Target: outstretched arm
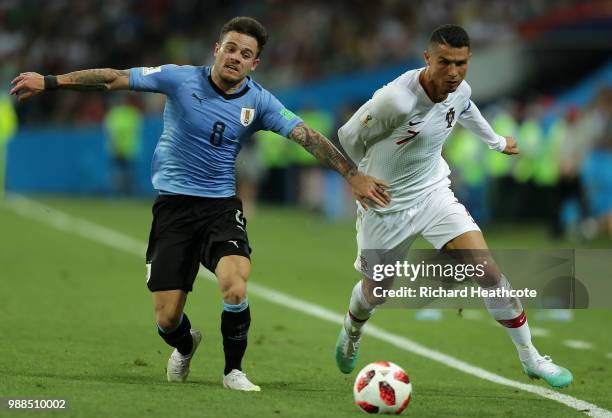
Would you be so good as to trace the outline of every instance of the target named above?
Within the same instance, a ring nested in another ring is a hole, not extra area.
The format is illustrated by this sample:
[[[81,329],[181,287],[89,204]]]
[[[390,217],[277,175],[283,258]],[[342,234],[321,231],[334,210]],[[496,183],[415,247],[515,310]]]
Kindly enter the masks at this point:
[[[78,71],[56,76],[44,76],[40,74],[32,72],[22,73],[10,82],[13,86],[10,93],[16,95],[20,101],[28,99],[45,91],[60,89],[74,90],[79,91],[101,91],[124,90],[129,88],[129,70],[120,70],[108,69],[91,69]]]
[[[489,148],[503,153],[509,155],[519,154],[518,146],[514,138],[501,136],[496,133],[480,112],[475,103],[470,100],[468,106],[460,115],[458,121],[461,125],[468,129],[476,135],[487,144]]]
[[[348,180],[349,178],[358,173],[357,168],[353,162],[345,159],[343,155],[338,150],[327,138],[314,129],[309,127],[303,123],[299,123],[289,134],[289,138],[303,147],[325,165],[334,169]]]
[[[309,127],[303,123],[299,123],[291,132],[288,137],[302,146],[323,164],[335,170],[343,176],[350,184],[356,197],[366,210],[368,206],[366,200],[367,198],[382,207],[386,206],[390,199],[388,194],[385,190],[389,185],[385,182],[360,173],[355,165],[351,160],[347,160],[327,138],[317,131]]]

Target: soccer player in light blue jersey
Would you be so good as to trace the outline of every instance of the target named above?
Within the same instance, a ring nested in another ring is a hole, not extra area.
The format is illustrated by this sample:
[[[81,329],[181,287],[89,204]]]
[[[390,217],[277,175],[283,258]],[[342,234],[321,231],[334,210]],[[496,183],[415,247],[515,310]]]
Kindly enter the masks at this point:
[[[147,270],[147,285],[152,293],[159,335],[174,349],[168,362],[167,380],[181,383],[187,378],[190,362],[202,338],[201,332],[193,329],[183,309],[201,263],[216,275],[223,297],[221,328],[225,358],[223,385],[233,390],[260,391],[259,387],[248,380],[242,369],[241,361],[246,350],[250,316],[246,285],[251,269],[249,244],[241,202],[235,195],[235,160],[243,140],[259,130],[271,130],[302,145],[322,163],[336,170],[349,182],[357,199],[366,209],[369,202],[384,207],[389,201],[386,183],[359,172],[353,162],[347,159],[321,134],[305,125],[300,118],[287,109],[269,92],[248,76],[260,64],[260,54],[267,40],[266,30],[258,21],[247,17],[237,17],[226,23],[222,29],[214,50],[215,61],[212,67],[167,65],[126,70],[94,69],[79,71],[57,76],[23,72],[13,80],[11,93],[23,100],[49,90],[63,89],[85,91],[133,90],[166,94],[164,128],[155,151],[152,164],[152,182],[159,195],[153,206],[153,219],[146,256]]]

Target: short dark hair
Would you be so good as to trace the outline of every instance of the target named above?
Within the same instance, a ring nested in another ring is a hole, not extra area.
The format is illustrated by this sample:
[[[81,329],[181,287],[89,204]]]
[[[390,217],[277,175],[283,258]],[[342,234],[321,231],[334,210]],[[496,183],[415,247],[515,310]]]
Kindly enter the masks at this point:
[[[470,40],[466,31],[461,26],[450,24],[447,24],[440,26],[433,31],[430,37],[429,44],[443,44],[455,48],[470,47]]]
[[[225,23],[221,30],[219,40],[220,42],[227,33],[232,31],[253,37],[257,40],[258,46],[257,57],[261,53],[267,41],[268,37],[267,31],[261,23],[250,17],[240,16],[242,17],[235,17]]]

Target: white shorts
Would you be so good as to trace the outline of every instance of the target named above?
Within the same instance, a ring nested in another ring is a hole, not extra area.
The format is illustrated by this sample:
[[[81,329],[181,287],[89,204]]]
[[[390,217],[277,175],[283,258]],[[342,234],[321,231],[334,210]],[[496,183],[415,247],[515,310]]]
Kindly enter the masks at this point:
[[[463,205],[459,202],[450,188],[445,187],[432,191],[423,201],[412,207],[401,211],[384,214],[377,213],[371,209],[366,211],[358,205],[356,226],[358,251],[356,260],[354,264],[355,268],[367,276],[372,278],[370,270],[376,264],[393,264],[397,261],[403,261],[406,257],[408,250],[419,234],[439,250],[451,240],[468,231],[480,231],[480,229]]]

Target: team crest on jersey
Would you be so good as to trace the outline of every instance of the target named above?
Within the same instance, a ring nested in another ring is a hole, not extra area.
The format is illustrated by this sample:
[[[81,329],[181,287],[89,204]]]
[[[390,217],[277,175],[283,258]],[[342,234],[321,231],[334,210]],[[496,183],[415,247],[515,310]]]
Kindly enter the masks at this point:
[[[375,120],[368,111],[360,117],[360,121],[361,123],[364,128],[369,128],[375,121]]]
[[[454,120],[455,116],[455,113],[454,108],[450,108],[446,115],[447,127],[445,128],[452,128],[452,124]]]
[[[241,108],[240,121],[242,125],[246,127],[250,125],[254,119],[255,113],[255,109],[251,108]]]

